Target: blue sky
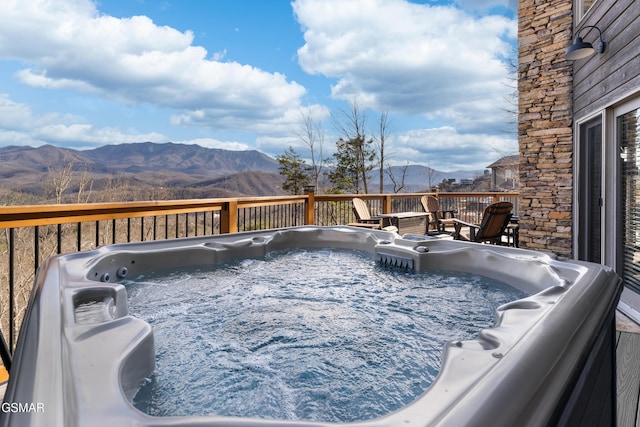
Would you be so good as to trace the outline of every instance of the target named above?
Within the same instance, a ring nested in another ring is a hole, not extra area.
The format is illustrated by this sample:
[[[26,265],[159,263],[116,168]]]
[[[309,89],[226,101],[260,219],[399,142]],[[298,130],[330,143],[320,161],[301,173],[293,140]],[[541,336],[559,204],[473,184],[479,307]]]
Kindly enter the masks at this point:
[[[330,155],[340,135],[331,116],[341,118],[354,102],[366,116],[367,134],[375,138],[381,112],[387,112],[390,126],[385,149],[392,164],[424,164],[439,170],[482,169],[505,154],[517,154],[516,127],[506,110],[515,108],[506,101],[514,91],[507,61],[515,55],[517,25],[515,0],[217,0],[1,0],[0,5],[0,146],[54,144],[83,150],[107,144],[139,142],[175,142],[236,150],[256,149],[274,157],[291,145],[305,158],[308,148],[297,136],[303,131],[302,116],[311,117],[322,129],[325,154]]]

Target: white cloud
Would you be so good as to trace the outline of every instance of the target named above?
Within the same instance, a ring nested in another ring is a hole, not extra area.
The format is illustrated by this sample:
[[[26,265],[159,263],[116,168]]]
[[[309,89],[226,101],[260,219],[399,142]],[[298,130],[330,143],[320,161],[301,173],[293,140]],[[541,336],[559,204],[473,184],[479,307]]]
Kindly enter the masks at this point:
[[[504,83],[507,76],[507,69],[501,59],[510,55],[513,50],[505,38],[516,39],[517,23],[502,16],[475,17],[451,6],[432,6],[409,3],[404,0],[354,0],[347,2],[340,0],[296,0],[293,4],[295,14],[304,31],[305,43],[298,51],[299,64],[308,72],[339,79],[332,89],[332,96],[349,101],[357,99],[360,105],[410,114],[457,117],[463,118],[455,124],[478,121],[466,107],[471,103],[491,104],[490,108],[494,113],[504,106],[504,98],[510,90]],[[485,107],[476,116],[488,114]],[[501,121],[503,117],[493,117],[493,123]]]
[[[107,144],[129,143],[146,141],[157,142],[166,142],[170,140],[162,134],[153,132],[149,133],[128,133],[116,128],[97,128],[91,124],[77,123],[77,118],[70,116],[61,116],[57,114],[34,114],[29,106],[12,101],[9,96],[0,94],[0,145],[22,145],[39,146],[46,143],[57,144],[81,149],[90,148]]]
[[[198,145],[203,147],[237,151],[242,151],[251,149],[252,148],[243,143],[234,141],[222,141],[212,138],[198,138],[194,139],[178,141],[172,141],[179,144]]]
[[[269,116],[257,111],[253,112],[242,109],[232,110],[216,110],[200,109],[188,111],[171,117],[171,124],[178,126],[201,126],[205,122],[216,116],[215,122],[219,128],[228,129],[247,129],[260,134],[266,134],[274,136],[289,136],[295,133],[301,122],[301,111],[310,114],[316,119],[320,121],[329,116],[329,111],[326,107],[315,104],[308,106],[301,106],[296,109],[292,109],[286,110],[280,117],[269,119],[265,119]],[[252,120],[251,126],[247,126],[246,120]]]
[[[77,120],[74,116],[70,115],[63,116],[56,113],[49,113],[40,115],[34,114],[30,106],[26,104],[13,101],[7,94],[0,94],[0,129],[7,131],[22,131],[29,132],[40,127],[55,124],[72,123]]]
[[[35,130],[32,134],[38,138],[53,143],[62,143],[67,146],[72,146],[79,149],[90,148],[110,144],[115,144],[141,142],[156,142],[161,143],[168,142],[168,137],[154,132],[145,134],[127,134],[116,128],[96,128],[92,125],[88,124],[74,124],[70,125],[58,124],[44,126]]]
[[[215,61],[220,61],[224,59],[226,57],[227,53],[227,49],[223,49],[222,51],[218,52],[214,52],[212,55],[212,60]]]
[[[399,135],[393,140],[393,144],[390,148],[394,158],[405,159],[411,159],[413,163],[424,164],[441,171],[466,170],[482,170],[499,158],[505,155],[517,154],[517,138],[506,135],[476,134],[466,134],[460,133],[455,129],[449,126],[440,128],[412,130]]]
[[[229,125],[251,128],[258,117],[262,122],[279,121],[291,110],[297,110],[305,90],[301,85],[288,81],[283,74],[266,72],[254,67],[233,62],[219,62],[225,53],[215,53],[207,60],[207,51],[202,47],[192,45],[194,38],[190,31],[181,32],[166,26],[158,26],[147,17],[139,16],[121,19],[100,14],[90,0],[55,1],[35,0],[8,0],[0,3],[0,58],[17,60],[29,65],[15,75],[22,83],[36,87],[52,89],[70,89],[96,94],[130,104],[148,103],[180,111],[178,122],[191,125],[217,127]],[[231,114],[236,120],[230,123],[227,119]]]
[[[0,94],[0,129],[11,130],[22,130],[27,129],[33,125],[34,119],[31,110],[27,105],[14,102],[5,94]]]
[[[22,132],[14,131],[4,131],[0,130],[0,146],[40,146],[46,144],[47,142],[42,140],[34,139],[30,134]]]
[[[256,146],[262,151],[274,157],[283,154],[288,147],[292,147],[296,152],[302,156],[307,155],[308,147],[298,138],[294,136],[284,137],[261,136],[256,141]]]

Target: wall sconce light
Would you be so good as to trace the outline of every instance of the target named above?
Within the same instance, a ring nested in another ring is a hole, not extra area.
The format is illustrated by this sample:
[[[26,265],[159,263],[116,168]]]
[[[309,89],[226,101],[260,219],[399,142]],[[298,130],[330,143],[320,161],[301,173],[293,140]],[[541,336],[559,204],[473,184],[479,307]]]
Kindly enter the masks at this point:
[[[606,44],[602,38],[602,34],[599,28],[595,26],[586,26],[578,30],[574,42],[567,50],[565,54],[565,58],[572,61],[588,57],[595,53],[596,50],[591,43],[584,42],[580,34],[583,30],[593,28],[597,30],[599,34],[599,42],[597,51],[601,53],[605,52]]]

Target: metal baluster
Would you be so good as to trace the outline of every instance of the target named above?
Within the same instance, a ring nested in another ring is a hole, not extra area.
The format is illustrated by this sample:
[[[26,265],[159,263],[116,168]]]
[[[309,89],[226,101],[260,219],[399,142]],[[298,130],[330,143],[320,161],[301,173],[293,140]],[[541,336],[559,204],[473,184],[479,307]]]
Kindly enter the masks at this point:
[[[9,329],[9,341],[10,351],[13,352],[14,344],[15,311],[14,294],[15,259],[14,246],[15,242],[14,229],[9,227]]]
[[[39,245],[39,226],[34,226],[34,271],[37,271],[38,268],[40,263],[40,259],[39,254],[40,250]]]
[[[77,250],[78,252],[82,250],[82,227],[81,222],[78,222],[77,225]]]
[[[14,314],[15,316],[14,300],[14,229],[10,227],[9,232],[9,313],[9,344],[8,346],[4,338],[4,334],[0,333],[0,355],[3,363],[8,372],[11,368],[14,334]],[[38,233],[36,230],[36,242],[38,241],[37,237]]]
[[[11,352],[6,342],[2,333],[0,333],[0,355],[5,368],[6,368],[7,372],[11,371],[11,367],[12,361]]]
[[[62,252],[62,228],[61,224],[57,224],[57,254],[61,254]]]

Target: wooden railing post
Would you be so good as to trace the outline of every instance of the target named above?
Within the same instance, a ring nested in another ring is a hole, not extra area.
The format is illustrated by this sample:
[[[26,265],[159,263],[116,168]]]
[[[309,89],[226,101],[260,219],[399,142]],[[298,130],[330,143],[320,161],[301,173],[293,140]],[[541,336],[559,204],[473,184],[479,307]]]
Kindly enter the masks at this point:
[[[237,231],[238,203],[238,199],[230,199],[224,203],[221,212],[221,233],[236,233]]]
[[[391,213],[392,208],[392,204],[391,203],[392,199],[391,195],[387,195],[389,194],[383,196],[382,204],[383,214],[387,214]]]
[[[305,218],[305,225],[315,225],[315,186],[305,186],[304,191],[307,196],[304,206],[305,212],[304,214]]]

